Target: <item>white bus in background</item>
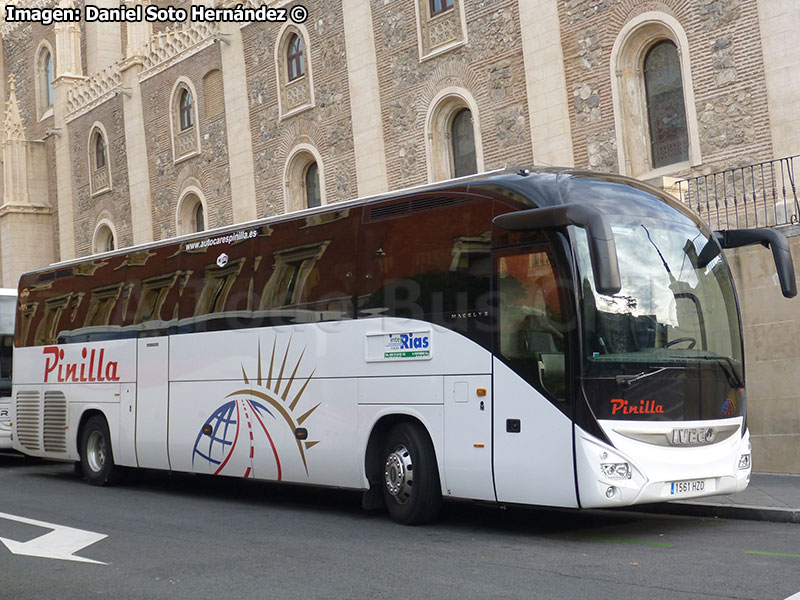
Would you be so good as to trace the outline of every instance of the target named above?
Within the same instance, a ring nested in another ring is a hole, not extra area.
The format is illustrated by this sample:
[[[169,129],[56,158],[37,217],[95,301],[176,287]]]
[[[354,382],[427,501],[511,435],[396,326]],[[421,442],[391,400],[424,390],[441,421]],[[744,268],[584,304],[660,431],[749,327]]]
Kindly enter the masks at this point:
[[[0,288],[0,449],[11,449],[11,421],[10,417],[11,405],[12,377],[12,364],[14,340],[14,331],[17,300],[17,291],[13,289]]]
[[[106,485],[118,480],[125,466],[363,489],[365,507],[384,505],[398,523],[421,523],[434,518],[443,497],[566,507],[611,507],[740,491],[748,484],[751,466],[740,315],[724,248],[764,242],[772,248],[784,296],[797,294],[787,239],[772,230],[735,230],[713,233],[692,211],[662,192],[631,179],[574,170],[544,169],[472,177],[295,213],[66,262],[21,276],[14,367],[13,448],[31,455],[79,462],[89,484]]]

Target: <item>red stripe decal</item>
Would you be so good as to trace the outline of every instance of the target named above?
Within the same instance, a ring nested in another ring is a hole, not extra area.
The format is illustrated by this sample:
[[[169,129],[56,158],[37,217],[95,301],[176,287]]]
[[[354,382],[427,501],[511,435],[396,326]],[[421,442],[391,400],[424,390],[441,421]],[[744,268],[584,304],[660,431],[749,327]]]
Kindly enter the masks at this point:
[[[282,481],[282,470],[278,454],[275,446],[273,441],[258,412],[253,408],[255,415],[257,419],[268,439],[272,448],[273,453],[275,458],[277,469],[277,481]]]

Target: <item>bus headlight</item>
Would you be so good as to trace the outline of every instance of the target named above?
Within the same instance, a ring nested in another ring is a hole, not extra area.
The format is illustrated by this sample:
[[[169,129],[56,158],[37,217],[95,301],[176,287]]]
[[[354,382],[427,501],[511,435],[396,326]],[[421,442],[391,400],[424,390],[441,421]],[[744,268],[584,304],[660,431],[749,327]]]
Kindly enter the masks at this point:
[[[748,454],[741,454],[738,465],[738,469],[741,470],[749,469],[751,466],[751,456],[748,452]]]
[[[603,476],[609,479],[621,480],[622,479],[630,479],[632,475],[631,466],[626,462],[622,463],[602,463],[600,466]]]

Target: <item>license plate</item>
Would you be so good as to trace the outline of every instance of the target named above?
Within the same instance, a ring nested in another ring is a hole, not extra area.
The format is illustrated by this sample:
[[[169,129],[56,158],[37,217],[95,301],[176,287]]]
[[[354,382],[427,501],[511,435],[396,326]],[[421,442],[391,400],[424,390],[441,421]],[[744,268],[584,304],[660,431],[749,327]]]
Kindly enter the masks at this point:
[[[673,496],[687,495],[690,494],[701,493],[707,490],[707,480],[701,479],[699,480],[678,481],[669,483],[670,489],[669,494]]]

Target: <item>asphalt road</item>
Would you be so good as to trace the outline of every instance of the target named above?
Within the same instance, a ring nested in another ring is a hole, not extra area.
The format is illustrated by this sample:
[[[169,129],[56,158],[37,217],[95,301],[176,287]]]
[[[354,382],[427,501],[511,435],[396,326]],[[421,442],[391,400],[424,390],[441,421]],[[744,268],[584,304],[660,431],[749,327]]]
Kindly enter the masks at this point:
[[[93,488],[74,476],[72,466],[0,455],[0,545],[0,600],[140,599],[401,598],[456,598],[460,600],[495,598],[553,599],[676,600],[704,598],[783,600],[800,593],[800,525],[669,516],[629,512],[593,511],[582,512],[524,508],[502,509],[468,503],[446,503],[438,523],[420,528],[395,525],[385,514],[362,512],[359,493],[148,472],[135,483],[112,488]],[[101,564],[11,553],[8,544],[20,551],[74,553],[73,558],[95,560]],[[83,546],[93,538],[86,531],[108,536]]]

